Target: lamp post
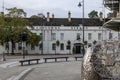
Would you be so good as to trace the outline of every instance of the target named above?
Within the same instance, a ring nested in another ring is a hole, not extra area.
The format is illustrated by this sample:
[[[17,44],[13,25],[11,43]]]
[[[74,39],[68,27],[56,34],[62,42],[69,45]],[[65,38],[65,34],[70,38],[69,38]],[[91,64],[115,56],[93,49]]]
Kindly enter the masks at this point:
[[[24,31],[21,35],[22,39],[22,43],[23,55],[23,59],[25,59],[25,42],[27,39],[27,33],[25,32]]]
[[[83,32],[83,44],[84,42],[84,0],[81,1],[83,2],[79,2],[78,7],[81,7],[82,5],[82,20]],[[82,3],[82,4],[81,5],[81,3]]]
[[[79,7],[83,6],[82,7],[82,20],[83,32],[83,44],[84,42],[84,0],[82,0],[82,6],[80,1],[79,3],[78,6]],[[84,72],[83,74],[84,69],[83,71],[84,68],[83,67],[84,57],[81,62],[81,80],[83,77]],[[85,52],[86,51],[82,51],[83,57]]]
[[[42,41],[42,46],[41,53],[43,56],[43,47],[44,35],[44,23],[45,17],[42,13],[42,18],[41,16],[42,22],[42,39],[41,43]]]

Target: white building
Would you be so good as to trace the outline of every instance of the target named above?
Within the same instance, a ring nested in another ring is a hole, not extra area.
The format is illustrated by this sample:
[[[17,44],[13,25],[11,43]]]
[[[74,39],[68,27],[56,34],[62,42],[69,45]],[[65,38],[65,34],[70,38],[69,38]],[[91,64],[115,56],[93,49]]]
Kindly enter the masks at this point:
[[[83,35],[82,37],[83,33],[82,19],[76,18],[71,18],[70,13],[68,18],[49,18],[49,16],[48,15],[47,19],[42,19],[36,18],[38,19],[32,18],[28,19],[33,23],[34,27],[34,29],[30,29],[32,32],[37,34],[43,36],[43,40],[40,41],[39,46],[33,47],[35,46],[30,45],[26,46],[27,53],[30,54],[68,54],[81,53],[81,48],[83,48],[82,44],[81,46]],[[86,47],[91,46],[93,45],[93,41],[97,41],[97,43],[100,43],[105,40],[113,40],[118,39],[118,32],[113,31],[109,30],[106,29],[102,27],[103,23],[100,19],[96,18],[97,19],[91,19],[87,18],[85,19],[84,20],[84,24],[85,34],[84,39],[85,37],[85,41],[89,42],[88,43]],[[15,53],[22,53],[21,43],[16,43],[14,50]],[[7,52],[4,47],[0,47],[0,53],[3,53],[3,51]],[[70,40],[71,44],[70,50],[69,50],[67,41]],[[58,39],[60,43],[60,45],[58,46],[56,46],[56,42]],[[43,51],[42,53],[42,48],[41,44],[43,41]],[[10,48],[9,49],[9,53],[11,53],[11,48]],[[73,46],[75,50],[73,51]],[[12,43],[8,43],[10,44]],[[9,44],[9,48],[10,46]],[[56,47],[56,50],[55,48]]]

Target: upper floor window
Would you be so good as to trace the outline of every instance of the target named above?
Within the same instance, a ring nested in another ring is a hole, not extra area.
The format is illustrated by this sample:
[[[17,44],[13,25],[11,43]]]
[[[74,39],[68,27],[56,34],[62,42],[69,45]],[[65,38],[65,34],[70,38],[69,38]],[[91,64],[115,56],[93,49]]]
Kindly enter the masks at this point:
[[[92,40],[92,33],[88,33],[88,40]]]
[[[64,40],[64,33],[61,33],[60,35],[60,39],[63,40]]]
[[[81,38],[80,39],[81,34],[79,33],[77,33],[76,40],[80,40]]]
[[[56,33],[52,33],[51,38],[52,36],[52,40],[56,40]]]

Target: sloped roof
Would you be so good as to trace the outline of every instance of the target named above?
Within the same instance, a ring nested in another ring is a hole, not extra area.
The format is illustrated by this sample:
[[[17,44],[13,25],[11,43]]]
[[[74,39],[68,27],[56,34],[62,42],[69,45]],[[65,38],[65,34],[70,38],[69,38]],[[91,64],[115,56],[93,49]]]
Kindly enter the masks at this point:
[[[103,25],[105,28],[109,28],[109,29],[117,31],[120,31],[120,18],[112,18],[112,19],[108,21]]]
[[[71,18],[71,22],[68,22],[68,18],[54,18],[53,20],[51,17],[49,22],[47,22],[47,19],[44,19],[44,20],[40,18],[26,18],[31,22],[32,22],[34,26],[44,26],[42,25],[47,26],[62,26],[60,25],[69,26],[80,26],[78,25],[82,24],[82,18]],[[98,18],[84,18],[84,26],[102,26],[103,25],[103,21],[99,21],[101,20]],[[105,19],[105,22],[109,20],[107,19]]]

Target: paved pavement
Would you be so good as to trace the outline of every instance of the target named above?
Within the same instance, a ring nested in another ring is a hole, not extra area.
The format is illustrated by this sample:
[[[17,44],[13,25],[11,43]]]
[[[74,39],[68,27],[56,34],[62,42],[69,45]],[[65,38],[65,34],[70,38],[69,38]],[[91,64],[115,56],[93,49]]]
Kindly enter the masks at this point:
[[[20,56],[9,56],[11,57],[7,57],[7,61],[0,61],[0,80],[16,80],[15,78],[20,75],[22,74],[20,73],[25,73],[23,72],[29,68],[35,68],[26,75],[21,79],[24,80],[80,80],[81,66],[81,61],[75,61],[75,59],[74,58],[70,58],[68,62],[65,62],[65,60],[61,60],[60,62],[56,62],[56,63],[53,61],[49,61],[49,63],[44,63],[44,60],[41,60],[40,64],[27,66],[20,66],[20,64],[18,64],[18,61],[22,59],[22,57]],[[50,57],[48,56],[28,56],[27,59],[30,58],[35,58]],[[74,56],[70,56],[68,57],[72,57]],[[12,58],[13,57],[15,58]]]
[[[77,61],[73,62],[65,62],[51,63],[43,64],[39,66],[36,68],[26,76],[24,80],[80,80],[81,70],[81,62],[80,61]]]

